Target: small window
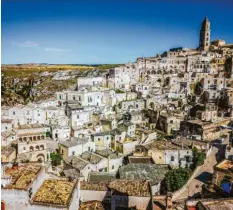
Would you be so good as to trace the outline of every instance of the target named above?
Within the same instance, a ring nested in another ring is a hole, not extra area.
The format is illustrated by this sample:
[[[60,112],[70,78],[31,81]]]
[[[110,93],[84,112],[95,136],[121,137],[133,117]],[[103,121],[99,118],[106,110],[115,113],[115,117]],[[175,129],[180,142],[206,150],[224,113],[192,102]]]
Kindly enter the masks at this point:
[[[15,111],[14,110],[13,115],[15,115]]]
[[[174,161],[174,156],[171,156],[171,161]]]
[[[72,155],[75,155],[75,151],[72,151]]]
[[[79,115],[77,115],[77,119],[79,119]]]
[[[114,169],[114,165],[112,165],[112,169]]]
[[[100,138],[98,138],[98,141],[100,141]]]
[[[189,151],[187,151],[187,154],[189,154]]]
[[[23,147],[23,150],[26,150],[26,147]]]

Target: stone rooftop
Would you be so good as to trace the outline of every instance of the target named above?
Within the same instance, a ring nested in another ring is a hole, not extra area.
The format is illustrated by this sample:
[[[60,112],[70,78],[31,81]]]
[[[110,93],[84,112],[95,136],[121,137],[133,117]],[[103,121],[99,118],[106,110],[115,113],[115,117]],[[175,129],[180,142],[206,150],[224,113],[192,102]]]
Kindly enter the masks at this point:
[[[64,160],[64,162],[74,167],[74,168],[78,168],[76,169],[82,170],[88,163],[88,162],[76,156],[70,156]]]
[[[133,156],[129,156],[128,159],[129,159],[129,163],[139,163],[144,164],[142,163],[147,164],[154,164],[154,162],[152,158],[150,157],[143,157]]]
[[[147,144],[144,146],[148,149],[168,150],[181,150],[182,148],[182,146],[177,146],[179,145],[172,144],[172,142],[163,140],[156,140],[152,142],[153,143]],[[184,149],[189,149],[188,147],[184,145],[183,148]]]
[[[27,164],[25,165],[19,166],[16,168],[6,168],[5,173],[6,175],[10,175],[12,178],[12,179],[11,183],[6,186],[5,188],[10,189],[14,189],[27,190],[30,185],[34,180],[37,176],[41,170],[41,165],[35,164]]]
[[[110,157],[108,158],[112,159],[116,159],[121,157],[121,155],[115,152],[114,152],[111,150],[107,148],[107,149],[100,150],[96,150],[95,153],[97,153],[97,154],[102,156],[106,158]]]
[[[39,124],[26,124],[22,125],[19,125],[17,129],[19,130],[22,129],[28,129],[39,128],[43,128],[43,126]]]
[[[100,156],[96,154],[89,152],[85,151],[87,152],[85,152],[80,155],[80,159],[81,158],[91,163],[92,164],[96,164],[100,162],[103,158]]]
[[[74,146],[87,143],[89,140],[87,138],[83,138],[71,137],[71,139],[69,140],[63,141],[59,143],[64,146],[69,148],[70,147],[74,147]]]
[[[117,179],[117,173],[113,172],[91,172],[90,171],[88,180],[91,182],[96,182],[100,181],[98,182],[105,181],[111,181]]]
[[[130,180],[148,180],[150,181],[152,185],[156,184],[160,182],[164,179],[165,175],[169,170],[169,166],[167,165],[146,164],[135,163],[130,163],[130,164],[123,166],[119,169],[120,177],[121,179]]]
[[[71,182],[64,180],[50,179],[46,179],[39,189],[32,198],[33,204],[53,205],[61,207],[68,207],[70,204],[72,197],[73,192],[76,185],[76,179],[72,182]]]

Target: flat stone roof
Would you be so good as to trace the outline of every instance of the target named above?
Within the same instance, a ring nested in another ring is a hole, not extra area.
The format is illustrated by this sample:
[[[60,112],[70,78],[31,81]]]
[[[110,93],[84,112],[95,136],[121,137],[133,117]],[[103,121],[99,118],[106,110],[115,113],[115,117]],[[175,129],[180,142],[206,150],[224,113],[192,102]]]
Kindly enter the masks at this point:
[[[60,144],[64,146],[70,148],[68,147],[73,147],[77,145],[84,144],[88,142],[88,139],[86,138],[81,138],[73,137],[69,140],[68,140],[60,142]]]
[[[115,159],[121,158],[122,156],[121,155],[117,153],[112,151],[112,150],[107,148],[107,149],[100,150],[96,150],[95,153],[97,153],[97,154],[102,156],[106,158]]]
[[[168,165],[147,164],[135,163],[130,163],[130,164],[123,166],[119,169],[120,177],[121,179],[130,180],[148,180],[150,181],[152,185],[156,184],[160,182],[164,179],[166,173],[170,170]]]
[[[89,181],[92,182],[96,182],[100,181],[98,182],[105,181],[111,181],[117,179],[117,173],[115,172],[90,172],[89,175]]]

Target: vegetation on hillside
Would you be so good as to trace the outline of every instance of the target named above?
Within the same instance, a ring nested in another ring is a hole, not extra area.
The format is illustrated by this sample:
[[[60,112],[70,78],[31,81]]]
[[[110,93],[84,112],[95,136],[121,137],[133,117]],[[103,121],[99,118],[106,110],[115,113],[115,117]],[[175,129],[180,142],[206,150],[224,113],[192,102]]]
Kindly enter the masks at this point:
[[[187,168],[177,168],[179,169],[174,169],[169,171],[166,173],[164,181],[165,185],[165,190],[168,192],[173,192],[179,189],[185,185],[189,179],[191,175],[191,170]]]

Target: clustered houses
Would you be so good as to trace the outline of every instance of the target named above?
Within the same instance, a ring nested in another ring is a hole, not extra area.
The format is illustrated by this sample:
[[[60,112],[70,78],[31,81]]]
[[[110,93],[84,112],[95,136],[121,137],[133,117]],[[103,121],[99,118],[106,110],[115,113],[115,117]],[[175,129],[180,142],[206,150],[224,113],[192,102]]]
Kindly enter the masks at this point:
[[[216,40],[210,43],[210,23],[206,17],[201,26],[200,45],[198,49],[176,48],[153,57],[143,57],[137,58],[136,62],[112,68],[103,73],[97,70],[89,72],[86,76],[79,76],[74,89],[57,92],[54,99],[10,107],[2,107],[1,120],[2,163],[4,163],[3,190],[2,205],[12,209],[45,209],[48,205],[50,209],[76,209],[103,202],[110,205],[112,209],[125,208],[134,206],[138,209],[153,209],[152,197],[160,192],[160,186],[167,172],[175,168],[184,168],[193,166],[194,159],[193,148],[205,152],[208,157],[212,150],[209,142],[218,138],[231,140],[225,153],[227,159],[232,161],[231,123],[233,115],[233,44],[227,44],[222,40]],[[61,163],[54,163],[53,155],[59,155],[62,159]],[[41,162],[39,166],[32,162]],[[14,197],[14,203],[9,202]],[[59,79],[61,75],[54,78]]]

